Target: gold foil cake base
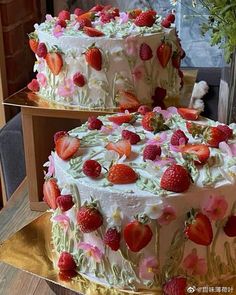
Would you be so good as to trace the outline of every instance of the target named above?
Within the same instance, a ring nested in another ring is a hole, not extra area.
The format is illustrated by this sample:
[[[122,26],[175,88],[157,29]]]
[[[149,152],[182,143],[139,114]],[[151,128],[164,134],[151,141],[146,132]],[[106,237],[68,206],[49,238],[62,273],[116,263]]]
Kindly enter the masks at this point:
[[[0,261],[11,265],[17,268],[30,273],[51,282],[83,295],[125,295],[129,294],[150,295],[161,295],[163,292],[153,291],[143,291],[135,292],[124,290],[120,290],[93,282],[87,278],[80,275],[76,276],[76,281],[66,282],[59,279],[58,271],[53,268],[53,258],[51,240],[51,223],[50,221],[51,213],[45,213],[23,228],[0,245]],[[215,292],[216,288],[212,290],[213,286],[205,286],[205,289],[200,289],[204,292],[198,292],[196,287],[196,292],[187,292],[200,295],[209,294],[236,294],[236,277],[226,282],[218,282],[216,287],[223,292]]]

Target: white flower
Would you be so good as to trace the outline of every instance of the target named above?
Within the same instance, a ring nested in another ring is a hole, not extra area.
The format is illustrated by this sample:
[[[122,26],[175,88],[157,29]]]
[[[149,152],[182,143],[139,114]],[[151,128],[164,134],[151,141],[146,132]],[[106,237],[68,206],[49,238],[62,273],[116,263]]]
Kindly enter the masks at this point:
[[[112,150],[107,150],[104,155],[104,157],[105,161],[110,162],[117,162],[119,159],[119,154],[116,152]]]
[[[115,226],[120,227],[122,223],[123,218],[123,214],[120,208],[116,206],[113,206],[111,212],[109,218],[108,216],[107,222],[109,226],[110,227]]]
[[[145,209],[145,214],[151,219],[156,219],[160,217],[162,213],[163,207],[163,201],[161,200],[157,200],[159,201],[155,204],[147,204],[146,208]]]
[[[231,183],[234,184],[236,180],[236,167],[232,167],[231,170],[228,170],[227,173],[224,169],[220,168],[219,167],[219,171],[224,178]]]

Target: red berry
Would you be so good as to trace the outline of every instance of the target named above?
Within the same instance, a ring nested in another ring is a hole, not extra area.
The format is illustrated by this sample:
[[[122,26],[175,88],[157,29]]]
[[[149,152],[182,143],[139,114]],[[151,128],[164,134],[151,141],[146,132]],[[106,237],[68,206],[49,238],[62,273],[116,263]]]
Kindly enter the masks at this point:
[[[76,16],[79,16],[83,14],[85,12],[83,10],[79,8],[75,8],[74,13]]]
[[[109,228],[106,232],[103,239],[105,245],[109,246],[113,251],[117,251],[120,247],[120,243],[121,237],[120,231],[119,233],[116,228]]]
[[[226,141],[231,138],[232,138],[233,134],[233,130],[227,125],[218,125],[217,128],[221,130],[221,131],[225,133],[225,141]]]
[[[39,45],[38,45],[36,53],[38,57],[43,58],[45,58],[47,54],[47,48],[45,44],[46,43],[39,43]]]
[[[157,157],[161,155],[161,147],[156,145],[148,145],[144,148],[143,155],[143,159],[144,161],[149,160],[150,160],[154,161]]]
[[[80,144],[80,140],[67,134],[64,135],[59,137],[56,141],[55,145],[55,149],[59,157],[64,160],[68,160],[75,155],[79,148]]]
[[[127,130],[123,130],[122,133],[122,138],[130,141],[131,144],[135,144],[139,142],[141,140],[139,135],[131,131]]]
[[[160,184],[161,188],[170,191],[178,193],[186,191],[189,188],[190,184],[190,179],[188,171],[182,166],[177,164],[173,164],[168,168],[166,169],[161,178],[161,182]]]
[[[83,28],[83,32],[89,36],[92,37],[100,37],[104,35],[104,33],[96,29],[96,28],[84,26]]]
[[[205,164],[207,161],[210,155],[210,150],[208,146],[204,144],[187,144],[181,148],[181,152],[185,154],[187,154],[186,153],[194,156],[197,157],[197,160],[194,161],[196,165],[197,164]]]
[[[229,216],[227,221],[223,229],[226,235],[230,237],[236,237],[236,215],[233,215]]]
[[[55,133],[53,138],[54,140],[55,145],[57,140],[58,139],[63,136],[67,134],[69,134],[65,131],[59,131]]]
[[[65,10],[63,10],[59,12],[58,17],[59,19],[64,20],[70,20],[70,12]]]
[[[159,46],[156,51],[157,57],[162,67],[165,68],[167,65],[172,55],[172,45],[170,43],[163,41],[162,42]]]
[[[36,80],[38,79],[32,79],[32,81],[27,85],[28,89],[34,92],[38,92],[40,90],[40,86],[38,81]]]
[[[161,21],[161,25],[166,28],[169,28],[171,26],[171,22],[165,18]]]
[[[207,142],[208,146],[218,148],[220,142],[225,141],[226,137],[225,133],[222,131],[217,127],[210,127],[206,128],[203,134],[203,138],[206,144]]]
[[[166,19],[172,23],[176,22],[175,21],[175,15],[171,13],[167,15],[166,18]]]
[[[81,30],[85,27],[91,27],[92,25],[91,20],[87,18],[82,18],[84,19],[79,19],[77,20],[79,24],[79,30]]]
[[[140,46],[139,55],[141,60],[145,61],[150,60],[153,56],[151,47],[146,43],[142,43]]]
[[[134,22],[136,26],[140,26],[141,27],[145,26],[152,27],[155,22],[155,16],[153,16],[153,13],[149,11],[144,11],[146,12],[143,12],[139,15],[137,17]]]
[[[60,25],[61,27],[65,28],[67,25],[66,21],[62,19],[59,19],[56,23],[56,25]]]
[[[103,218],[101,214],[98,210],[97,208],[92,205],[85,205],[81,207],[77,213],[77,217],[76,215],[78,225],[80,230],[84,233],[89,233],[94,231],[98,229],[103,223]]]
[[[170,143],[175,146],[183,145],[187,144],[189,139],[188,138],[182,130],[178,129],[179,130],[176,130],[173,134],[171,138]]]
[[[79,72],[76,72],[73,76],[73,82],[76,86],[81,87],[83,87],[85,84],[86,83],[85,78],[83,74]]]
[[[43,199],[48,205],[51,209],[55,210],[57,207],[57,203],[56,201],[57,199],[60,195],[60,191],[57,184],[56,180],[53,178],[48,178],[50,179],[46,179],[43,185]]]
[[[180,114],[180,116],[186,120],[197,120],[199,118],[200,112],[199,110],[191,108],[179,108],[177,109],[179,114]]]
[[[103,125],[102,121],[95,117],[90,117],[88,120],[88,129],[91,130],[100,130]]]
[[[123,164],[114,164],[110,169],[108,173],[108,179],[111,183],[116,184],[127,184],[136,182],[137,178],[137,174],[136,173],[132,168],[127,165]]]
[[[88,64],[94,69],[98,71],[100,71],[102,68],[102,55],[100,49],[96,47],[90,47],[92,48],[88,48],[85,53],[85,58]]]
[[[169,280],[169,281],[165,283],[163,287],[164,295],[186,295],[187,279],[182,277],[174,277]]]
[[[104,8],[104,6],[102,5],[96,4],[98,5],[96,5],[89,10],[93,12],[98,12],[103,10]]]
[[[72,255],[70,253],[66,252],[62,252],[60,255],[58,262],[58,264],[57,264],[60,270],[60,271],[64,271],[75,270],[77,266],[76,265],[75,260],[74,260]]]
[[[88,160],[84,162],[83,167],[82,169],[84,174],[87,176],[94,178],[96,178],[100,176],[102,167],[101,166],[96,160]]]
[[[61,210],[62,212],[67,211],[72,208],[74,204],[73,200],[72,195],[62,195],[60,196],[56,199],[56,201],[58,206]]]
[[[138,109],[138,113],[142,114],[140,115],[144,115],[148,112],[151,112],[151,108],[149,106],[145,105],[141,105]]]

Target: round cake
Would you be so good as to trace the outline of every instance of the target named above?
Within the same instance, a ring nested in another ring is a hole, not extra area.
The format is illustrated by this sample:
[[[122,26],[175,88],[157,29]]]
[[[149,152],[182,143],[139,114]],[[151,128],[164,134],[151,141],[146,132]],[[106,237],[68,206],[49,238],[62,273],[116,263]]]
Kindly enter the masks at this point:
[[[191,286],[199,287],[210,286],[234,277],[236,273],[236,203],[235,199],[236,153],[235,124],[228,126],[199,116],[198,110],[171,107],[166,110],[156,108],[151,111],[142,105],[137,113],[126,113],[89,118],[87,123],[68,132],[60,131],[54,135],[55,149],[50,155],[43,189],[44,197],[52,212],[52,240],[57,257],[56,266],[60,272],[74,271],[107,286],[133,291],[148,290],[155,292],[160,291],[167,295],[182,294]]]
[[[97,5],[88,12],[83,12],[77,9],[73,15],[66,11],[62,11],[55,18],[47,14],[45,22],[35,25],[35,31],[29,35],[31,49],[35,52],[36,58],[34,69],[37,73],[36,78],[28,84],[28,88],[43,97],[51,101],[66,105],[88,108],[108,108],[135,109],[139,104],[159,105],[164,107],[165,103],[169,105],[177,103],[180,88],[183,84],[183,74],[180,68],[180,62],[185,54],[182,48],[173,23],[175,18],[173,14],[169,14],[165,18],[161,18],[155,10],[142,11],[138,8],[128,12],[120,12],[118,8]]]

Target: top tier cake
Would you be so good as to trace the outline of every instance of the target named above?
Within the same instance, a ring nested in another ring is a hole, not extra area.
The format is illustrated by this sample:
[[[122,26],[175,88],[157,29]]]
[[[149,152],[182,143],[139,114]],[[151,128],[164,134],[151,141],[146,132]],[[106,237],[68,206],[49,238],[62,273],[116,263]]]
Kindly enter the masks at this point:
[[[183,83],[183,75],[180,69],[180,61],[184,54],[173,24],[175,16],[171,13],[162,19],[154,10],[144,11],[137,9],[127,12],[119,12],[119,8],[97,5],[88,12],[84,12],[77,8],[73,14],[62,10],[56,18],[47,14],[45,22],[35,25],[35,32],[30,34],[30,46],[37,56],[33,71],[37,71],[37,75],[28,86],[29,89],[50,100],[64,105],[77,106],[85,108],[113,108],[120,107],[124,109],[134,109],[141,104],[157,105],[164,107],[164,103],[175,105],[176,101],[169,99],[178,97],[180,87]]]

